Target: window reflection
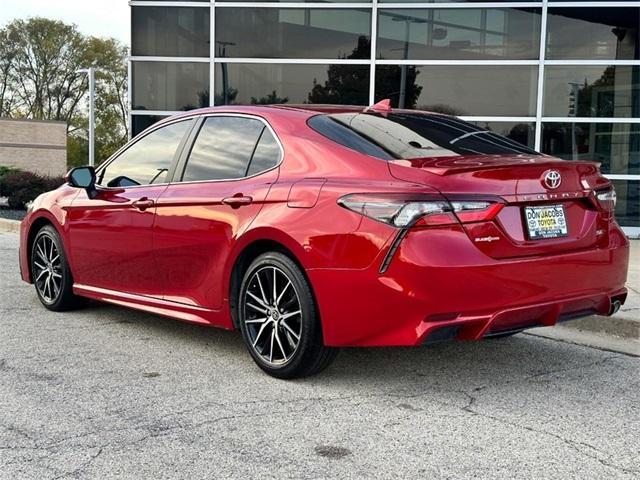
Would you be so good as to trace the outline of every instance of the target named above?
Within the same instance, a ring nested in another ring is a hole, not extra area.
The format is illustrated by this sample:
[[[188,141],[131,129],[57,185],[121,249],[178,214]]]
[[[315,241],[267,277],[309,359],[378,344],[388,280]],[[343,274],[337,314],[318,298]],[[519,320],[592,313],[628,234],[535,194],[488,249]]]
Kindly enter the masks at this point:
[[[618,223],[628,227],[640,227],[640,181],[630,180],[614,180],[613,182],[617,195],[617,203],[615,212]]]
[[[133,90],[132,101],[134,110],[185,111],[209,105],[209,63],[173,62],[134,62],[132,66],[133,84]]]
[[[638,77],[640,71],[639,67],[621,66],[546,66],[545,71],[544,104],[544,115],[556,117],[636,117],[640,114],[638,90],[639,86]]]
[[[553,59],[638,59],[638,30],[640,9],[636,8],[549,8],[548,12],[547,35],[547,49],[546,58]]]
[[[209,8],[191,7],[131,7],[132,21],[132,55],[145,56],[172,56],[209,57],[210,13]]]
[[[379,10],[377,54],[379,58],[393,59],[537,59],[539,48],[540,22],[540,9],[459,9],[425,9]]]
[[[371,10],[341,9],[290,9],[268,8],[221,8],[216,10],[216,37],[218,56],[248,58],[346,58],[358,46],[360,37],[370,38],[371,20]],[[362,58],[370,58],[370,51],[361,51]]]
[[[133,144],[105,167],[99,174],[98,183],[110,187],[143,185],[164,183],[167,179],[167,175],[179,144],[192,124],[192,120],[186,120],[161,127],[145,136]]]
[[[225,104],[323,103],[357,105],[367,105],[369,98],[369,77],[370,67],[366,65],[335,65],[235,64],[217,63],[216,68],[216,105]],[[366,46],[370,43],[362,38],[361,43]]]
[[[260,136],[265,126],[261,121],[247,118],[218,116],[207,118],[199,133],[191,151],[182,181],[194,181],[217,180],[241,178],[246,176],[252,154]]]
[[[167,117],[162,116],[141,115],[132,115],[132,128],[131,130],[132,134],[132,138],[136,136],[154,124]]]
[[[485,122],[477,121],[475,122],[470,122],[477,125],[481,128],[491,131],[515,141],[532,149],[535,147],[535,125],[531,123],[503,122]]]
[[[454,115],[529,116],[535,115],[535,104],[538,67],[530,66],[417,66],[405,65],[401,66],[377,65],[376,70],[376,100],[390,98],[394,107],[418,109]]]
[[[543,152],[562,158],[573,160],[594,160],[602,163],[601,170],[606,174],[640,174],[640,124],[571,123],[544,123],[543,127],[542,146]]]

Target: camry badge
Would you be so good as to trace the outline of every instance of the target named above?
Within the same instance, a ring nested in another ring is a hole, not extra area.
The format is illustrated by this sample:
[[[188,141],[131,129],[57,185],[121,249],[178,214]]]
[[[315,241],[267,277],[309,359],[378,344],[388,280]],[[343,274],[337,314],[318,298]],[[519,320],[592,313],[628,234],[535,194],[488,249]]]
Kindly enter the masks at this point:
[[[491,242],[500,240],[500,238],[496,236],[488,236],[484,237],[481,237],[475,238],[474,242]]]
[[[555,170],[549,170],[544,173],[543,177],[542,182],[545,187],[549,189],[555,189],[559,187],[561,183],[562,179],[560,173]]]

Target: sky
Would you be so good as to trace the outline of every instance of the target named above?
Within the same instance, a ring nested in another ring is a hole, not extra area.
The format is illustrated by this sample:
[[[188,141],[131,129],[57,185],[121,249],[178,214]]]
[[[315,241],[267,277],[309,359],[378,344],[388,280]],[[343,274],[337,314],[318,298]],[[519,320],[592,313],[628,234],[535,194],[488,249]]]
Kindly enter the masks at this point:
[[[84,34],[103,37],[114,37],[127,45],[129,41],[129,11],[128,0],[0,0],[0,28],[12,20],[38,16],[60,20],[78,25],[79,30]]]

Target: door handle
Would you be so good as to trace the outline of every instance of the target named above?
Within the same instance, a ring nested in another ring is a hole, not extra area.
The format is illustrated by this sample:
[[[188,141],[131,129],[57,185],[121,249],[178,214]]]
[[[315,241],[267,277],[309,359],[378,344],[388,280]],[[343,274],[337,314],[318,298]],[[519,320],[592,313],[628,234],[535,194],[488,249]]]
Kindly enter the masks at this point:
[[[238,208],[242,206],[249,205],[253,202],[252,197],[243,195],[242,194],[238,194],[231,197],[224,198],[222,201],[223,204],[231,206],[233,208]]]
[[[144,211],[154,206],[154,201],[145,197],[143,197],[133,202],[132,205],[136,208],[141,211]]]

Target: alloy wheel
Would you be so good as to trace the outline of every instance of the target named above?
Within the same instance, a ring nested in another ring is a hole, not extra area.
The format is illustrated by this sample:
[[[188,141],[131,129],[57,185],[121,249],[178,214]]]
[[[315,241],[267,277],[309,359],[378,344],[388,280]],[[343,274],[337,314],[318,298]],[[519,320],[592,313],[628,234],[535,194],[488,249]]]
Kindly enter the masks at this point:
[[[280,366],[285,364],[294,356],[300,344],[302,333],[302,309],[300,299],[295,287],[291,280],[285,272],[276,266],[264,266],[253,273],[249,281],[242,300],[243,315],[242,320],[245,324],[250,346],[267,364],[274,366]]]
[[[46,303],[54,303],[60,295],[63,279],[62,260],[53,238],[47,235],[42,235],[37,241],[34,246],[32,261],[33,276],[35,285],[40,295]]]

